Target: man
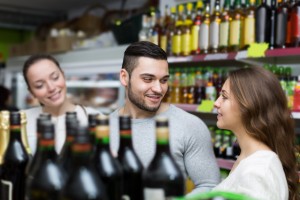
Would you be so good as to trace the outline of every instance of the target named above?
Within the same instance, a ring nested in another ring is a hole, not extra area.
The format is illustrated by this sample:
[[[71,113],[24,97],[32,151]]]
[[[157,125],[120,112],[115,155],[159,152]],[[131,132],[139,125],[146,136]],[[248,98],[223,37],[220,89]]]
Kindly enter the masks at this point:
[[[128,46],[124,54],[122,68],[120,74],[120,82],[125,88],[126,93],[125,104],[120,108],[110,114],[111,142],[112,151],[116,153],[119,146],[119,130],[118,119],[119,115],[129,114],[132,118],[132,137],[134,149],[145,167],[147,167],[154,156],[156,144],[155,137],[155,117],[159,115],[168,117],[169,122],[171,153],[185,176],[189,176],[196,186],[192,193],[208,191],[218,184],[220,180],[220,175],[218,166],[212,148],[210,133],[204,122],[197,117],[182,110],[168,103],[162,103],[162,100],[168,89],[168,85],[169,71],[166,53],[158,46],[149,42],[142,41],[134,43]]]

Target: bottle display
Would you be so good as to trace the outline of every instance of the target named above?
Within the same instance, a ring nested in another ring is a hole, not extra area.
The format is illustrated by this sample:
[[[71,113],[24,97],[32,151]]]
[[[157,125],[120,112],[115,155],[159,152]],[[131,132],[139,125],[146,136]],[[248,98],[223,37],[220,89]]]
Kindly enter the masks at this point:
[[[209,37],[210,17],[210,0],[206,0],[205,5],[205,9],[202,18],[202,22],[200,26],[200,35],[199,44],[201,53],[205,54],[208,53],[209,49],[209,41],[210,41]]]
[[[156,118],[156,151],[155,155],[153,159],[145,170],[143,174],[144,196],[144,200],[151,200],[155,197],[156,200],[162,200],[176,197],[180,197],[184,196],[184,177],[179,167],[173,158],[170,151],[169,140],[169,136],[168,119],[164,117]]]
[[[90,140],[89,132],[87,127],[82,127],[80,126],[77,131],[78,131],[76,135],[75,139],[72,145],[72,166],[69,177],[68,177],[62,190],[61,199],[64,200],[87,200],[85,199],[94,200],[107,200],[107,195],[106,195],[104,186],[96,169],[91,159],[92,147]]]
[[[270,19],[271,11],[270,7],[267,3],[266,0],[262,0],[262,3],[256,8],[255,13],[255,42],[258,43],[269,43],[270,41]]]
[[[133,148],[131,134],[132,134],[131,125],[131,120],[130,116],[119,116],[120,141],[120,144],[118,152],[118,159],[121,165],[123,173],[123,198],[133,200],[143,200],[142,178],[143,168],[142,164],[138,157]],[[136,187],[131,187],[134,185]]]
[[[211,17],[211,22],[209,28],[209,32],[210,36],[209,38],[210,52],[213,53],[217,53],[220,45],[219,39],[220,29],[221,18],[220,7],[220,2],[221,1],[217,0],[215,2],[215,8],[213,13]]]
[[[57,156],[54,146],[54,124],[48,120],[49,121],[43,121],[41,127],[41,133],[39,141],[39,146],[40,152],[39,156],[32,173],[32,180],[26,183],[26,187],[28,196],[28,199],[33,200],[46,200],[59,199],[60,193],[65,181],[64,172],[61,167],[58,163]]]
[[[27,163],[28,163],[29,157],[22,141],[21,124],[21,117],[19,112],[10,112],[9,117],[9,124],[10,129],[9,136],[9,141],[4,155],[4,159],[2,167],[1,182],[1,199],[5,200],[8,199],[23,199],[25,194],[25,171]]]
[[[123,176],[121,166],[119,162],[112,154],[110,150],[109,141],[109,120],[108,116],[103,115],[99,115],[97,119],[97,123],[95,133],[96,131],[96,149],[94,157],[95,164],[98,171],[105,187],[107,195],[109,200],[120,200],[122,197],[122,190],[123,184],[122,180]]]

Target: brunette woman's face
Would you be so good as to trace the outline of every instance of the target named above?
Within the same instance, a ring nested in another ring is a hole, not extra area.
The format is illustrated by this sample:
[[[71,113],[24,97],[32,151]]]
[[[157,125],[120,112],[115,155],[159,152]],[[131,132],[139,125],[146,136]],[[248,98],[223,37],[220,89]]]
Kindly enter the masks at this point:
[[[27,77],[29,89],[33,96],[38,99],[38,101],[47,107],[58,107],[62,105],[66,99],[66,84],[64,75],[55,63],[48,59],[44,59],[35,63],[29,67],[26,75]]]
[[[214,106],[217,110],[218,115],[217,116],[217,124],[218,128],[232,130],[230,131],[234,131],[238,129],[242,126],[241,118],[241,114],[238,103],[237,102],[234,96],[231,92],[230,89],[229,80],[225,80],[227,81],[223,85],[221,93],[217,100],[215,101]]]

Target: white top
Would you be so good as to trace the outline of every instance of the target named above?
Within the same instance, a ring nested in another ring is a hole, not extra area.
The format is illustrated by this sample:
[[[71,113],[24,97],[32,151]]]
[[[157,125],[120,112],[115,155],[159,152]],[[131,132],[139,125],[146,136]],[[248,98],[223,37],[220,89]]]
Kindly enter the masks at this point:
[[[37,142],[37,123],[36,125],[37,119],[42,112],[43,114],[42,107],[34,107],[36,108],[32,108],[25,110],[26,115],[27,119],[27,132],[29,145],[32,152],[32,154],[34,154],[36,150]],[[52,117],[52,122],[54,123],[55,127],[55,149],[58,154],[59,154],[62,148],[66,138],[65,121],[65,114],[64,114],[57,117]],[[88,114],[100,114],[98,111],[92,108],[88,107],[84,107],[84,108],[78,105],[76,105],[75,112],[76,110],[78,121],[79,119],[80,125],[88,125]]]
[[[231,172],[230,172],[229,176],[213,189],[213,190],[234,192],[244,194],[259,200],[288,200],[288,187],[287,182],[283,168],[281,163],[277,155],[272,151],[265,150],[257,151],[246,158],[240,161],[239,165]]]

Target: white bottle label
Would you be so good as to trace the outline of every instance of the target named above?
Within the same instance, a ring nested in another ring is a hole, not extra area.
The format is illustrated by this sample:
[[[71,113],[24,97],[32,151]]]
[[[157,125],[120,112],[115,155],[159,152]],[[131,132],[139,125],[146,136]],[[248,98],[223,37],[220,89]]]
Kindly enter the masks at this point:
[[[164,190],[160,188],[144,188],[144,200],[165,200],[165,197]]]
[[[206,49],[208,49],[209,45],[209,26],[207,24],[203,23],[202,23],[200,27],[200,39],[199,43],[200,43],[199,45],[201,50]]]
[[[211,48],[217,49],[219,46],[219,25],[218,23],[214,21],[214,23],[213,21],[210,25],[209,35],[210,34],[209,40],[210,40],[209,44]]]
[[[12,182],[4,180],[1,180],[1,199],[10,200],[14,199],[12,198],[13,196],[13,186]]]

